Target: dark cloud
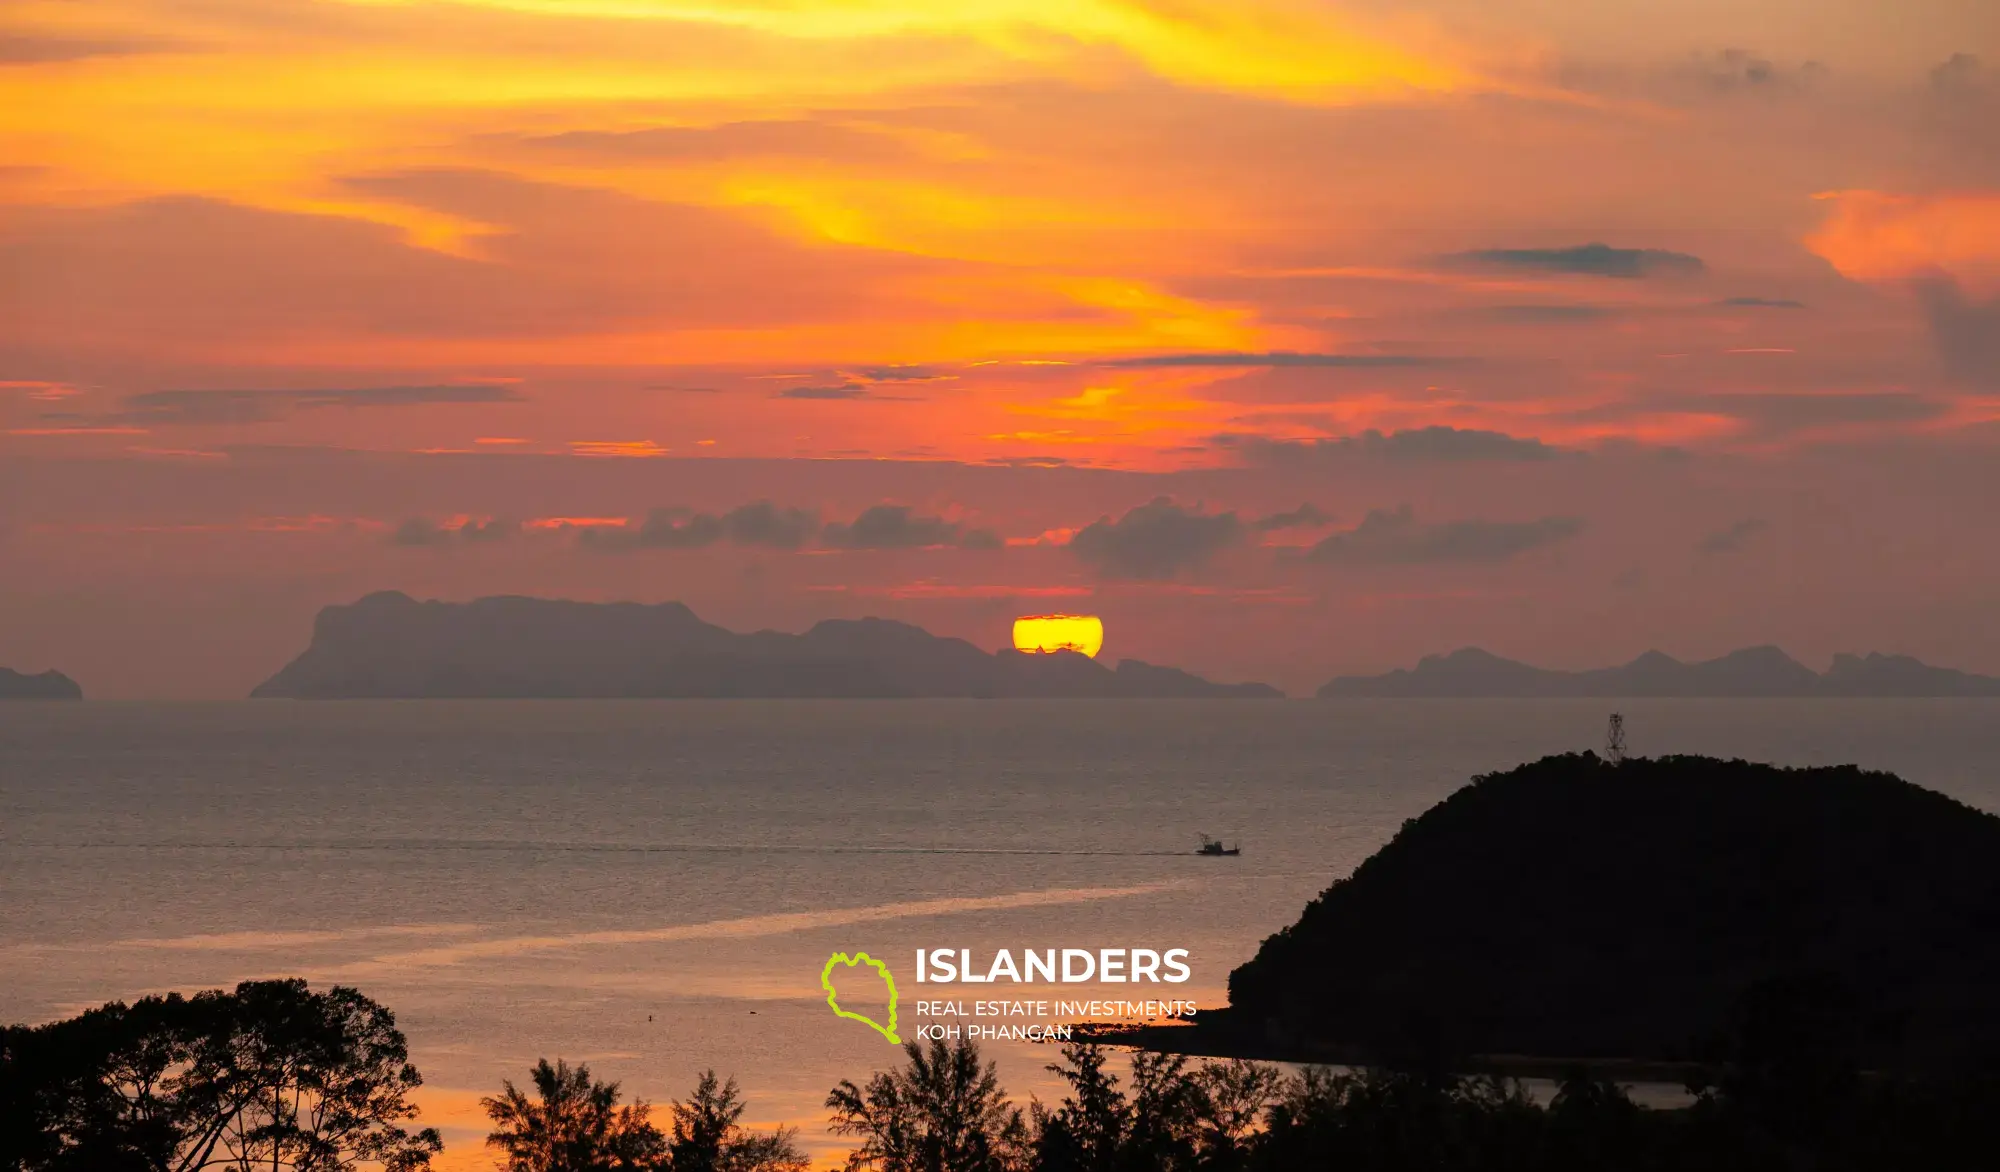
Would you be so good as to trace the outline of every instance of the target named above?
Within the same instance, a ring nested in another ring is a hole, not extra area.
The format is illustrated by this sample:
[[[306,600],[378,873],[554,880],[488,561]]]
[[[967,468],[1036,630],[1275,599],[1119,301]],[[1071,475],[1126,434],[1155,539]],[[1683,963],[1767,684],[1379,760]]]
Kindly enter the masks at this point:
[[[1067,467],[1072,463],[1066,458],[1055,456],[1015,456],[990,458],[982,462],[990,465],[1020,468],[1038,468],[1047,469]]]
[[[1989,387],[2000,386],[2000,297],[1982,302],[1969,299],[1955,281],[1939,278],[1918,282],[1918,293],[1942,362],[1954,376],[1972,384]]]
[[[1067,546],[1080,558],[1110,578],[1167,579],[1200,566],[1244,536],[1245,528],[1234,512],[1207,514],[1198,506],[1187,508],[1161,496],[1115,519],[1104,517],[1080,530]]]
[[[787,387],[775,393],[773,398],[800,400],[835,401],[865,399],[870,397],[867,387],[859,384],[846,383],[834,385],[811,385]]]
[[[405,547],[438,547],[450,544],[454,533],[424,518],[412,517],[402,522],[389,536],[389,544]]]
[[[139,55],[170,51],[175,47],[164,43],[131,39],[54,37],[23,34],[0,35],[0,66],[56,63],[106,57]]]
[[[1568,516],[1548,516],[1529,521],[1509,522],[1473,519],[1431,524],[1420,523],[1407,505],[1394,510],[1371,510],[1357,528],[1328,536],[1308,550],[1307,559],[1317,563],[1340,566],[1399,565],[1438,563],[1502,563],[1526,552],[1572,538],[1583,530],[1582,519]]]
[[[1717,303],[1723,307],[1738,308],[1805,309],[1805,304],[1796,300],[1767,298],[1752,296],[1730,297]]]
[[[907,381],[918,382],[952,380],[958,377],[927,366],[892,364],[858,368],[847,372],[848,376],[873,382],[892,382]]]
[[[986,530],[967,532],[959,525],[940,517],[916,514],[909,506],[882,504],[865,509],[851,524],[834,523],[827,526],[822,536],[823,544],[833,548],[859,550],[906,549],[966,545],[972,548],[992,548],[997,542],[997,536]]]
[[[1773,93],[1800,89],[1824,76],[1828,71],[1822,63],[1808,60],[1795,67],[1786,67],[1748,49],[1731,48],[1697,58],[1693,66],[1693,74],[1710,89],[1719,92]]]
[[[609,550],[648,549],[690,549],[703,548],[722,540],[723,529],[720,519],[712,514],[697,514],[683,508],[664,508],[650,510],[640,525],[615,528],[585,528],[580,531],[579,540],[585,546]]]
[[[487,542],[501,540],[511,537],[519,532],[519,523],[495,518],[484,521],[469,519],[462,524],[457,531],[462,540],[474,542]]]
[[[1691,276],[1706,272],[1705,262],[1692,255],[1664,250],[1618,248],[1596,242],[1567,248],[1487,249],[1450,254],[1443,258],[1446,263],[1457,266],[1527,270],[1552,273],[1631,279],[1658,276]]]
[[[1727,554],[1741,551],[1750,540],[1766,531],[1769,527],[1766,521],[1756,518],[1746,518],[1705,536],[1697,545],[1697,551],[1706,554]]]
[[[726,541],[734,544],[792,551],[803,546],[819,531],[819,518],[814,512],[796,508],[782,508],[767,500],[760,500],[719,514],[701,513],[679,506],[651,510],[639,525],[610,528],[585,528],[578,535],[583,545],[606,550],[659,549],[701,549]]]
[[[1618,311],[1608,307],[1579,304],[1515,304],[1478,307],[1464,312],[1466,316],[1513,324],[1558,324],[1599,321],[1614,316]]]
[[[1354,436],[1299,441],[1271,439],[1253,435],[1225,434],[1211,437],[1210,443],[1237,450],[1253,463],[1283,466],[1360,456],[1400,462],[1544,461],[1576,453],[1531,439],[1485,430],[1432,426],[1386,433],[1372,429]]]
[[[767,500],[760,500],[729,511],[721,519],[724,531],[729,539],[740,544],[787,550],[800,548],[810,540],[819,529],[819,516],[812,511],[789,507],[782,508]]]
[[[1953,55],[1930,72],[1931,86],[1938,92],[1951,97],[1970,96],[1980,94],[1994,83],[1993,73],[1985,67],[1980,58],[1973,54],[1961,52]]]
[[[1251,523],[1251,530],[1257,532],[1267,532],[1293,528],[1316,528],[1331,523],[1333,517],[1309,503],[1303,503],[1295,510],[1268,515]]]
[[[1455,360],[1397,354],[1337,354],[1280,352],[1231,352],[1166,354],[1107,361],[1101,365],[1125,368],[1216,367],[1289,367],[1378,368],[1416,367],[1441,365]]]
[[[493,518],[484,520],[468,519],[456,526],[441,525],[426,518],[413,517],[403,521],[389,535],[388,540],[391,545],[415,548],[439,548],[449,546],[459,541],[487,543],[511,537],[520,530],[517,522]]]
[[[477,404],[521,401],[521,396],[511,386],[491,384],[448,384],[348,388],[263,390],[235,389],[163,390],[124,396],[117,410],[97,417],[107,422],[168,426],[260,423],[278,421],[296,410],[332,408],[383,408],[441,404]]]

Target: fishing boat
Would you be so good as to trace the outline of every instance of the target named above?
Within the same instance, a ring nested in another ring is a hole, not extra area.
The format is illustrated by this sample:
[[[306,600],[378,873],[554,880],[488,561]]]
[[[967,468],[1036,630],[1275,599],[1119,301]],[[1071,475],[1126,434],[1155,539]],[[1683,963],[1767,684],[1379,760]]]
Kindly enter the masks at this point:
[[[1241,852],[1240,845],[1235,847],[1226,847],[1221,840],[1211,838],[1205,834],[1201,836],[1201,845],[1195,853],[1205,857],[1220,857],[1239,856]]]

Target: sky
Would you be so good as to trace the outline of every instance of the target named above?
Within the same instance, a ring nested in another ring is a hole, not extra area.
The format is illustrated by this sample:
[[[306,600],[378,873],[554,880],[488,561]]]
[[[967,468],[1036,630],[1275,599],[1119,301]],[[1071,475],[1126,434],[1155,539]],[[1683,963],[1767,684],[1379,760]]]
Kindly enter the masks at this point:
[[[1016,615],[1070,610],[1104,617],[1105,652],[1308,692],[1334,674],[1380,671],[1468,644],[1555,667],[1601,666],[1655,648],[1689,659],[1775,642],[1816,667],[1834,652],[1882,650],[2000,674],[2000,6],[1981,0],[983,0],[0,0],[0,666],[67,671],[95,697],[239,697],[304,647],[315,611],[382,588],[453,600],[500,593],[687,603],[706,619],[743,630],[878,614],[999,648]]]

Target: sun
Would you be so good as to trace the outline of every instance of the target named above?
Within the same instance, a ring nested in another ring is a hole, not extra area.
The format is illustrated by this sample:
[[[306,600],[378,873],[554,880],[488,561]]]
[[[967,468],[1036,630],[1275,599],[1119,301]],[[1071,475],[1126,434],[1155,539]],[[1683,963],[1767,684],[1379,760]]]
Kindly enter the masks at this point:
[[[1013,628],[1014,647],[1021,652],[1048,653],[1067,650],[1095,657],[1102,648],[1104,635],[1102,621],[1096,616],[1052,614],[1016,618]]]

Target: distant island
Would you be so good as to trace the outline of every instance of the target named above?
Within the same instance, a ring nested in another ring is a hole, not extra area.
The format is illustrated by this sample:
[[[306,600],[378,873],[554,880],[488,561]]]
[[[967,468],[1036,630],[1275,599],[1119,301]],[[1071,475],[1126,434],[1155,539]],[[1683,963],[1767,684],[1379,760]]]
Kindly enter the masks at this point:
[[[1908,656],[1838,654],[1826,673],[1815,672],[1773,645],[1739,650],[1716,659],[1687,663],[1653,650],[1622,666],[1574,672],[1538,668],[1473,648],[1423,658],[1413,671],[1400,669],[1382,675],[1339,677],[1318,689],[1321,698],[1790,697],[1923,697],[2000,696],[2000,679],[1929,665]]]
[[[0,700],[82,700],[83,693],[79,684],[60,672],[51,670],[31,675],[0,667]]]
[[[1278,690],[1258,683],[1218,684],[1180,670],[1127,659],[1111,667],[1078,653],[986,652],[963,640],[935,636],[916,626],[877,618],[822,621],[801,635],[767,630],[742,635],[703,621],[683,604],[594,603],[496,596],[463,603],[415,600],[399,592],[383,592],[320,610],[308,649],[251,693],[257,698],[1283,698]]]
[[[1395,1061],[1425,1051],[1459,1063],[1478,1056],[1700,1063],[1748,1013],[1805,1014],[1868,1068],[1917,1068],[1985,1060],[2000,1039],[2000,819],[1890,775],[1851,767],[1798,769],[1688,756],[1609,763],[1587,753],[1550,758],[1474,781],[1412,821],[1348,877],[1336,882],[1229,977],[1230,1007],[1201,1014],[1195,1027],[1155,1028],[1132,1040],[1167,1048],[1302,1061]]]

